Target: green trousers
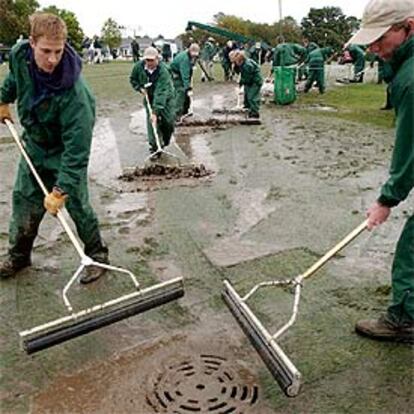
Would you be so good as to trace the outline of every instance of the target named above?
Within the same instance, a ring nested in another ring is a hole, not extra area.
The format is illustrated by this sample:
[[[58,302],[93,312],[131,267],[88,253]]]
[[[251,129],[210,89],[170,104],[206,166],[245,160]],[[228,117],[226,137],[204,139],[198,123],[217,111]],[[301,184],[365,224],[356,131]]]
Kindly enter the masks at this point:
[[[9,228],[9,253],[11,260],[17,263],[25,263],[30,262],[31,253],[40,223],[46,211],[43,206],[44,195],[24,159],[21,159],[19,165],[12,198],[12,215]],[[108,250],[101,238],[96,215],[89,202],[86,171],[85,176],[73,194],[69,194],[66,207],[76,226],[77,232],[84,245],[85,254],[99,261],[107,261]],[[57,177],[57,170],[43,169],[37,165],[37,170],[45,185],[48,190],[52,189]]]
[[[320,93],[324,93],[325,89],[325,83],[324,68],[314,68],[310,67],[309,70],[309,75],[306,82],[305,87],[305,92],[308,92],[311,88],[316,81],[316,83]]]
[[[394,321],[399,324],[410,323],[414,323],[414,214],[407,221],[397,244],[392,269],[392,303],[388,309],[388,316]]]
[[[161,149],[162,148],[169,145],[172,135],[174,131],[175,120],[174,105],[173,99],[169,100],[166,104],[169,109],[159,116],[158,115],[157,124],[157,133],[160,140]],[[157,149],[156,141],[153,126],[150,118],[149,113],[147,106],[145,106],[147,115],[147,129],[148,141],[150,148],[150,152],[155,152]]]
[[[301,65],[298,69],[298,79],[299,81],[305,79],[307,79],[309,75],[309,70],[307,65]]]
[[[250,115],[259,115],[259,113],[261,97],[260,90],[261,92],[261,85],[254,84],[252,85],[244,85],[244,107],[248,109]]]
[[[173,81],[176,94],[175,103],[176,119],[179,120],[181,116],[187,114],[189,110],[190,104],[190,100],[187,94],[181,79],[174,79]]]

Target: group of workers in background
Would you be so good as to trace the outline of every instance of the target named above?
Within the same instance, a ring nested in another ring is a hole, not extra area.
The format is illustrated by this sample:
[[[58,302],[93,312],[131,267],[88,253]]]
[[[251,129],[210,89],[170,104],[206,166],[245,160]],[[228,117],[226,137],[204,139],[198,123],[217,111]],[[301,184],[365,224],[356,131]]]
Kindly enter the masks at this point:
[[[169,144],[176,123],[189,114],[193,91],[193,72],[197,61],[201,69],[201,81],[214,81],[213,66],[215,56],[220,55],[225,81],[233,81],[237,76],[240,94],[244,94],[243,107],[247,113],[248,118],[258,119],[260,117],[261,89],[265,80],[262,74],[261,64],[266,61],[271,62],[271,69],[267,81],[271,80],[277,67],[293,68],[295,81],[306,81],[303,89],[306,94],[315,84],[321,94],[325,92],[325,65],[337,56],[332,47],[319,47],[316,43],[305,38],[302,44],[286,43],[282,37],[277,38],[277,45],[272,49],[264,49],[259,41],[250,47],[244,47],[229,39],[221,50],[213,37],[208,37],[201,48],[194,41],[184,50],[178,53],[171,59],[171,53],[154,45],[146,49],[140,61],[138,42],[131,43],[135,64],[130,77],[131,86],[137,91],[144,92],[149,104],[152,114],[148,114],[148,132],[150,152],[157,152],[154,130],[156,127],[162,147]],[[345,47],[338,63],[352,63],[354,67],[354,76],[348,82],[363,83],[365,64],[365,50],[357,45],[351,44]],[[377,57],[380,81],[388,79],[387,66],[381,59]],[[387,109],[391,106],[388,102]]]

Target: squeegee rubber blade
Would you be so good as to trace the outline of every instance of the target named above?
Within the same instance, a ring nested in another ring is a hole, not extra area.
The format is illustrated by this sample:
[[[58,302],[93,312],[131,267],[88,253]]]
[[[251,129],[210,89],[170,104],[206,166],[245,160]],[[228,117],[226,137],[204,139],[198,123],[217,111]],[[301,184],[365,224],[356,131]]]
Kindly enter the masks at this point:
[[[158,289],[152,290],[150,295],[137,296],[134,300],[127,303],[121,303],[114,307],[88,314],[85,318],[74,319],[71,323],[44,332],[40,332],[35,336],[24,338],[22,342],[23,348],[28,354],[31,354],[88,333],[108,325],[154,308],[180,298],[184,295],[183,283],[176,283],[176,284]]]
[[[297,370],[294,372],[287,366],[284,360],[289,359],[280,348],[277,349],[268,342],[262,332],[251,319],[240,304],[239,298],[236,298],[230,290],[226,289],[223,293],[223,298],[233,315],[271,373],[285,394],[289,397],[294,397],[299,393],[301,376]]]

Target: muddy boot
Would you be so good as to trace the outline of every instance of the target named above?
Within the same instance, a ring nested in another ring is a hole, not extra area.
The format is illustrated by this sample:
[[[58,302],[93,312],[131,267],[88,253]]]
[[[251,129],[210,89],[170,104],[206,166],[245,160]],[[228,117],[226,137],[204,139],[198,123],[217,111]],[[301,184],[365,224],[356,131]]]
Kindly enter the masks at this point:
[[[91,282],[95,281],[105,274],[107,270],[101,267],[92,266],[88,266],[82,274],[80,278],[80,283],[85,284],[91,283]],[[104,244],[102,251],[91,256],[93,260],[100,263],[109,264],[109,260],[108,249]]]
[[[372,339],[387,341],[404,342],[414,343],[414,322],[402,325],[398,325],[385,316],[381,316],[379,319],[371,320],[362,320],[357,322],[355,329],[358,334],[368,337]]]
[[[5,260],[1,262],[0,263],[0,278],[3,279],[9,278],[14,276],[21,270],[31,265],[30,259],[25,260],[21,261],[13,261],[10,257]]]

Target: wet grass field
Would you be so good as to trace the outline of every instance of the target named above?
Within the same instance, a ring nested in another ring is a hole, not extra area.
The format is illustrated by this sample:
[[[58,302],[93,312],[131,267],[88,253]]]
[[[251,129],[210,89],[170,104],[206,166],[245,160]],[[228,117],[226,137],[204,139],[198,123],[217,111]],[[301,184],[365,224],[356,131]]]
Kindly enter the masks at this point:
[[[215,174],[207,181],[155,187],[149,191],[121,192],[114,165],[124,170],[142,165],[147,154],[141,98],[129,85],[130,62],[85,66],[84,75],[97,99],[97,122],[90,170],[92,203],[97,212],[113,264],[131,269],[145,286],[177,276],[184,277],[185,298],[28,357],[19,347],[18,331],[65,313],[60,291],[78,264],[78,258],[67,238],[52,218],[45,218],[33,256],[33,266],[12,279],[0,281],[1,322],[0,347],[0,408],[3,413],[188,413],[242,412],[251,414],[294,413],[336,414],[343,413],[408,414],[414,405],[414,354],[411,345],[372,342],[353,333],[356,320],[380,315],[390,299],[390,272],[395,244],[406,217],[412,213],[412,196],[393,213],[389,221],[376,231],[362,235],[304,284],[298,320],[278,342],[304,376],[303,389],[297,398],[289,399],[282,393],[221,299],[223,279],[229,279],[242,294],[261,281],[290,278],[304,271],[364,219],[365,210],[376,197],[380,185],[386,177],[393,144],[393,112],[379,110],[385,100],[385,86],[372,84],[335,86],[335,68],[329,68],[328,91],[322,97],[314,90],[288,107],[276,107],[268,98],[262,107],[262,125],[176,132],[177,138],[192,161],[206,162]],[[18,154],[6,128],[0,125],[0,255],[6,255],[11,193]],[[260,291],[251,301],[252,309],[271,332],[290,317],[293,297],[289,289],[271,288]],[[71,297],[79,308],[130,291],[129,281],[110,274],[91,286],[74,285]],[[213,95],[220,94],[230,105],[235,100],[234,85],[222,82],[220,66],[215,65],[216,83],[200,83],[200,70],[195,71],[195,112],[209,114]],[[181,365],[194,369],[194,376],[182,377],[173,370]],[[175,406],[178,399],[178,391],[193,411]],[[217,387],[224,374],[226,383],[230,394]],[[5,64],[0,67],[0,82],[7,72]]]

